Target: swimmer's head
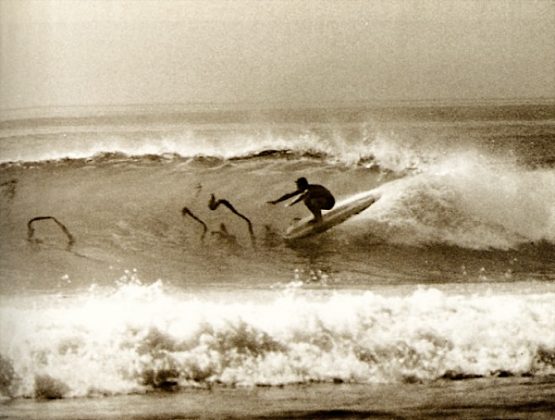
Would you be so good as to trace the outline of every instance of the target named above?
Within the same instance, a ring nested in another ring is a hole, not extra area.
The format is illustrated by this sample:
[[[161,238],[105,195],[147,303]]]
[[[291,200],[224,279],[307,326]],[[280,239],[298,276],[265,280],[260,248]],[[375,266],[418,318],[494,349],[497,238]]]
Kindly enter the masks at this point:
[[[306,178],[302,177],[296,180],[297,187],[302,190],[304,190],[308,188],[309,184]]]

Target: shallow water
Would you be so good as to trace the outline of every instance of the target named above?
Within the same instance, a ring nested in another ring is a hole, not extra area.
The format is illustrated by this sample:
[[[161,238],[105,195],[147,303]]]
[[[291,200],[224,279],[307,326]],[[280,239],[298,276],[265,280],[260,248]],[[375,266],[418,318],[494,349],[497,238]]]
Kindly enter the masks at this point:
[[[473,379],[462,381],[445,381],[424,385],[413,384],[391,385],[322,384],[298,385],[281,387],[245,388],[213,387],[209,389],[191,389],[180,393],[158,392],[142,395],[130,395],[90,399],[67,399],[51,401],[13,401],[1,407],[6,417],[17,419],[116,419],[235,418],[266,418],[270,419],[297,418],[337,418],[352,419],[375,418],[463,418],[467,419],[508,418],[551,419],[555,406],[555,389],[552,379],[508,378],[498,378],[493,380]]]

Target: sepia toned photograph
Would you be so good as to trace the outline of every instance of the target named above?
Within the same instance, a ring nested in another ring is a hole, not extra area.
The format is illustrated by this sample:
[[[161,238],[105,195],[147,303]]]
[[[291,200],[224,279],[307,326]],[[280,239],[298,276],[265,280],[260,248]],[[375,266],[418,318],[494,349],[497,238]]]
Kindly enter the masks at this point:
[[[306,419],[553,419],[555,415],[555,0],[0,0],[0,419],[35,420]]]

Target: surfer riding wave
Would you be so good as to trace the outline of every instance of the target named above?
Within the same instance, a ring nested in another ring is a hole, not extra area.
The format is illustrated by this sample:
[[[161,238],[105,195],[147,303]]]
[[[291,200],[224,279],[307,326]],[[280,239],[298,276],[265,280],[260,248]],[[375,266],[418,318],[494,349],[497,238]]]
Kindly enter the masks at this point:
[[[314,219],[310,223],[320,223],[322,220],[321,210],[331,210],[335,204],[335,198],[328,189],[320,185],[314,184],[309,184],[306,178],[302,177],[296,180],[297,190],[291,193],[286,194],[276,200],[268,201],[269,204],[276,204],[286,200],[299,194],[301,194],[298,198],[289,205],[290,206],[294,205],[301,201],[303,201],[306,206],[314,216]]]

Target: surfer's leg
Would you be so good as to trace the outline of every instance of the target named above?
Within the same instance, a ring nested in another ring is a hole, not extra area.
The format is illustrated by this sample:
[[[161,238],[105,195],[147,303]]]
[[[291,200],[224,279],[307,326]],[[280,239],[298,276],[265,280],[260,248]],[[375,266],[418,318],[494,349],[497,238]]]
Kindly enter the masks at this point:
[[[322,216],[321,212],[322,204],[324,204],[321,197],[316,197],[318,198],[309,198],[305,200],[305,204],[310,211],[314,216],[314,219],[309,222],[311,223],[320,223],[322,220]]]
[[[321,223],[322,219],[321,211],[319,210],[316,210],[312,211],[313,215],[314,215],[314,219],[310,220],[309,223],[314,224]]]

